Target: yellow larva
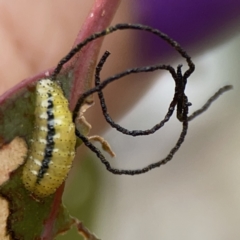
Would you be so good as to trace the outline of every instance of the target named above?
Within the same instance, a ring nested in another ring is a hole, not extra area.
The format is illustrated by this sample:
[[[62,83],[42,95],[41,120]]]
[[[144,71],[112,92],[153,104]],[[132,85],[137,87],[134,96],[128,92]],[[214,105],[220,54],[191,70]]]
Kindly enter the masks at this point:
[[[75,155],[75,146],[76,142],[75,129],[72,119],[72,114],[68,107],[68,102],[64,95],[60,86],[55,82],[49,79],[41,79],[36,86],[36,99],[35,120],[35,124],[33,136],[27,160],[24,166],[22,178],[25,186],[34,196],[41,198],[53,194],[66,178],[72,164],[73,159]]]

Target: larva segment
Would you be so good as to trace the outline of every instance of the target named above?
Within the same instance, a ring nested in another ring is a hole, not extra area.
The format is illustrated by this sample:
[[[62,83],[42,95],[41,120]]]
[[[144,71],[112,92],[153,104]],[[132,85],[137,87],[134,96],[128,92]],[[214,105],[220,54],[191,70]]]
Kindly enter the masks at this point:
[[[72,114],[69,110],[67,101],[60,86],[55,82],[48,79],[43,79],[38,82],[36,88],[36,99],[35,120],[35,124],[33,136],[27,160],[24,166],[22,178],[25,187],[37,197],[45,197],[54,193],[56,189],[60,186],[67,176],[72,164],[73,159],[75,155],[75,146],[76,142],[75,127],[72,121]]]

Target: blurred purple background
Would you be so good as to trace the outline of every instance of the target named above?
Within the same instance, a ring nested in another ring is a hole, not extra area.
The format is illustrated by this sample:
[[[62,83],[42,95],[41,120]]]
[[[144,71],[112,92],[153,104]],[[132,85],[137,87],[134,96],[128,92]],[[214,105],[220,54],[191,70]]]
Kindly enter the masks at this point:
[[[234,35],[239,31],[236,27],[240,22],[240,0],[203,0],[199,1],[185,0],[175,1],[177,0],[135,0],[132,5],[133,19],[138,23],[149,25],[162,31],[181,44],[184,49],[194,49],[194,52],[211,47],[221,41]],[[146,59],[154,61],[159,58],[159,55],[166,58],[166,54],[169,54],[169,49],[165,47],[161,47],[162,41],[151,35],[145,34],[139,40],[139,59]]]

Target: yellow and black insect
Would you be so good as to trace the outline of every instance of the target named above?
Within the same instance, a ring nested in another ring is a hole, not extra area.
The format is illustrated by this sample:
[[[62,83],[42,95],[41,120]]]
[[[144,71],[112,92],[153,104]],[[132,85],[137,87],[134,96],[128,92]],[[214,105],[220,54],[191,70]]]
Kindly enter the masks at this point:
[[[75,155],[75,147],[76,141],[74,124],[72,120],[72,114],[68,107],[68,102],[64,95],[60,86],[55,82],[49,79],[43,79],[37,82],[36,89],[35,127],[27,161],[24,167],[22,179],[26,188],[35,195],[39,197],[44,197],[54,193],[57,188],[59,187],[66,177],[71,167],[73,159]]]
[[[24,166],[22,179],[25,186],[33,195],[40,198],[53,194],[56,190],[65,180],[71,167],[75,152],[76,136],[82,140],[84,144],[94,152],[105,166],[107,170],[115,174],[121,174],[132,175],[144,173],[162,165],[171,160],[184,141],[188,127],[188,122],[206,110],[215,99],[223,92],[230,89],[232,86],[226,86],[218,91],[202,108],[188,117],[188,109],[190,105],[187,97],[185,93],[185,88],[187,83],[187,79],[195,69],[193,62],[186,52],[182,49],[180,45],[165,34],[156,29],[150,27],[137,24],[117,24],[116,26],[110,27],[103,31],[93,34],[70,51],[59,63],[49,79],[43,79],[38,82],[36,86],[36,97],[35,124],[33,136],[26,163]],[[72,114],[68,107],[68,102],[61,88],[56,80],[64,64],[67,62],[88,43],[98,38],[118,30],[126,30],[124,29],[140,30],[149,32],[164,40],[178,52],[187,62],[189,68],[183,74],[181,71],[181,66],[178,66],[176,71],[172,66],[159,64],[145,67],[129,69],[113,76],[100,83],[100,72],[109,54],[107,51],[101,59],[96,69],[95,87],[87,91],[81,95]],[[87,97],[97,91],[101,103],[103,114],[108,123],[122,133],[132,136],[147,135],[152,134],[162,127],[168,122],[177,107],[177,116],[182,124],[182,131],[175,145],[165,158],[141,169],[131,170],[121,170],[112,168],[110,164],[105,158],[98,148],[93,145],[86,136],[76,129],[74,123],[79,110]],[[108,114],[107,109],[102,91],[108,84],[130,74],[154,71],[156,70],[165,70],[169,71],[175,82],[175,92],[164,119],[148,130],[135,130],[131,131],[122,127],[114,122]]]

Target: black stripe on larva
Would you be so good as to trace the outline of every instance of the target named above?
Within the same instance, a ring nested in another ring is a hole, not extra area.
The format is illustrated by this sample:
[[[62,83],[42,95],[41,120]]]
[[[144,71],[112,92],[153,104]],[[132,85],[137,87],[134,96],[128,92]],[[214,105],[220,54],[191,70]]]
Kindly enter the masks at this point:
[[[47,128],[48,130],[46,138],[47,143],[45,148],[44,155],[41,167],[39,170],[37,177],[37,181],[35,181],[39,184],[41,180],[42,178],[43,180],[44,175],[47,171],[48,170],[50,161],[51,161],[53,149],[54,147],[54,140],[55,130],[53,120],[54,122],[53,106],[54,108],[52,97],[51,99],[52,95],[49,93],[48,94],[47,118]]]

